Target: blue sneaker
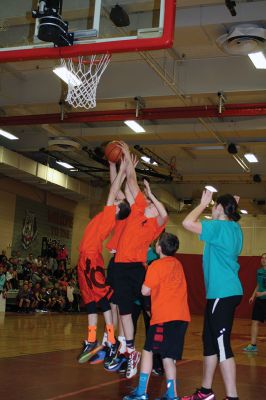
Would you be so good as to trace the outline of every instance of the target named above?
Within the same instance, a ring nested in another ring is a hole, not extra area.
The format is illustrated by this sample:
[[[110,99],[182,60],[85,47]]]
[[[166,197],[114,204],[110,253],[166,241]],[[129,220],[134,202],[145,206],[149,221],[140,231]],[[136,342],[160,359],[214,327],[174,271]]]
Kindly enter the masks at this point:
[[[137,394],[137,390],[135,389],[132,393],[128,395],[123,397],[123,400],[149,400],[148,394],[147,393],[140,395]]]
[[[256,345],[255,345],[250,344],[242,349],[246,352],[257,352],[258,350]]]
[[[120,371],[120,369],[123,363],[127,363],[127,358],[123,355],[125,354],[119,354],[117,357],[112,359],[109,364],[104,366],[105,370],[110,371],[108,372],[113,372]]]
[[[104,349],[97,352],[97,353],[90,358],[89,363],[90,364],[97,364],[101,363],[105,360],[106,354],[106,350]]]

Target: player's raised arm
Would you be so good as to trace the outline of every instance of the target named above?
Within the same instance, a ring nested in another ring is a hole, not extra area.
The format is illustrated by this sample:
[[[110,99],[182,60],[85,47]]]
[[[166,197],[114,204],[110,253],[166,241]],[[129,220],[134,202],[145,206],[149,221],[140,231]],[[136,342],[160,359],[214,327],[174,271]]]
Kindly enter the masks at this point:
[[[113,205],[121,186],[125,176],[126,164],[126,162],[124,158],[122,158],[121,161],[118,174],[112,183],[110,189],[109,194],[106,205]]]
[[[137,178],[135,169],[130,153],[129,149],[126,143],[122,142],[119,142],[120,146],[123,152],[125,161],[126,161],[126,177],[128,186],[131,193],[134,199],[135,199],[140,189],[137,182]]]
[[[201,234],[202,230],[202,226],[198,219],[207,206],[208,206],[212,199],[212,194],[213,193],[208,190],[204,190],[202,194],[201,200],[199,205],[189,213],[183,221],[182,223],[184,228],[194,233]]]
[[[166,222],[168,214],[164,206],[156,197],[152,192],[150,188],[150,186],[147,180],[145,179],[144,178],[143,182],[145,186],[147,195],[148,197],[152,202],[156,208],[159,214],[157,217],[157,222],[159,226],[161,226]]]
[[[113,183],[117,176],[117,169],[116,164],[110,161],[109,162],[110,177],[110,181],[111,185]],[[116,197],[117,200],[124,200],[126,197],[122,190],[120,189]],[[122,181],[121,186],[126,176],[126,172],[124,172],[124,174],[122,178]]]

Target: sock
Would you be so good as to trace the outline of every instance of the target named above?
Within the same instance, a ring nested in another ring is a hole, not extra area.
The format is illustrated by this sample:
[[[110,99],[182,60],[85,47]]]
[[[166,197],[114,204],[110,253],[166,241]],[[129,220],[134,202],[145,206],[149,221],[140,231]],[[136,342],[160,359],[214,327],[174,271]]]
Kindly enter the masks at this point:
[[[96,333],[97,327],[95,326],[88,326],[88,342],[95,342],[96,340]]]
[[[106,324],[106,329],[108,338],[108,342],[112,343],[110,344],[115,344],[116,342],[116,340],[114,334],[114,328],[113,324]]]
[[[130,340],[126,340],[126,345],[128,353],[132,353],[135,349],[134,343],[134,339]]]
[[[149,378],[149,374],[140,372],[139,381],[138,386],[136,390],[136,394],[137,396],[141,396],[146,393],[147,389],[148,380]]]
[[[166,397],[172,398],[176,397],[176,381],[171,379],[167,379],[166,383],[167,385]]]
[[[210,388],[201,387],[200,391],[204,394],[207,394],[212,393],[212,389]]]
[[[126,340],[124,336],[118,336],[118,341],[119,339],[120,345],[119,351],[122,355],[123,354],[126,352]]]

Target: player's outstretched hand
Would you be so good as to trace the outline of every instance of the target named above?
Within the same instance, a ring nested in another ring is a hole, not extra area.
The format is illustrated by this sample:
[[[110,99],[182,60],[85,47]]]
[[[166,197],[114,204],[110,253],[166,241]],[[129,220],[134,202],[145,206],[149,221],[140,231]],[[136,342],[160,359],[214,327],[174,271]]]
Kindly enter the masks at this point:
[[[150,197],[151,193],[152,194],[149,183],[146,179],[143,179],[143,183],[145,187],[146,191],[148,197]]]
[[[131,159],[134,167],[135,169],[139,161],[137,156],[135,154],[131,154]]]
[[[124,156],[127,161],[131,161],[130,151],[128,146],[125,142],[121,141],[119,141],[118,145],[122,150]]]
[[[206,189],[204,189],[202,195],[200,204],[206,207],[209,205],[212,200],[212,195],[214,194],[210,191]]]

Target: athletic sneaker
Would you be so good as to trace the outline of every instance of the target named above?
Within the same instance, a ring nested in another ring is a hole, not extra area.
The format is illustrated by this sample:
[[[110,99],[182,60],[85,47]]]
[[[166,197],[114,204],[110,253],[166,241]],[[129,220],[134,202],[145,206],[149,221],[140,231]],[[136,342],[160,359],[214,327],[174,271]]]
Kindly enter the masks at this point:
[[[124,354],[118,354],[118,356],[112,359],[108,365],[103,367],[110,372],[114,372],[118,371],[121,372],[125,372],[126,371],[127,363],[127,356],[126,358]],[[125,366],[124,371],[122,371],[120,370],[123,364],[125,364]]]
[[[158,376],[163,376],[164,374],[164,369],[161,367],[155,367],[157,368],[153,368],[152,371],[153,375]]]
[[[137,393],[137,389],[136,389],[128,395],[123,397],[123,400],[149,400],[148,394],[147,393],[145,394],[139,395],[135,393]]]
[[[137,367],[141,357],[141,353],[135,350],[129,354],[127,367],[126,374],[126,378],[130,379],[131,378],[135,375],[137,374]]]
[[[82,351],[78,357],[78,362],[82,364],[82,363],[86,363],[90,358],[100,350],[104,347],[103,346],[98,344],[98,342],[97,341],[93,342],[88,342],[86,339],[83,344],[83,348]]]
[[[215,400],[215,396],[213,392],[209,393],[210,394],[205,394],[200,391],[200,389],[197,389],[195,393],[189,396],[180,397],[182,398],[179,400]]]
[[[104,362],[104,368],[107,369],[112,360],[116,358],[118,354],[118,352],[120,345],[120,343],[117,339],[114,345],[113,343],[107,350],[106,355]]]
[[[89,359],[89,364],[98,364],[104,362],[106,355],[106,350],[104,347],[104,349],[99,351],[95,354]]]
[[[255,345],[250,344],[242,349],[246,352],[257,352],[258,350],[256,345]]]

